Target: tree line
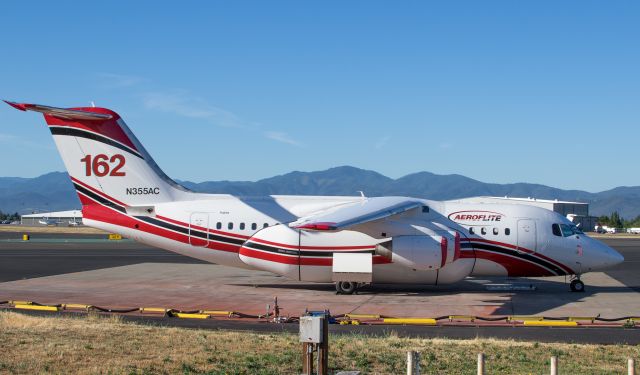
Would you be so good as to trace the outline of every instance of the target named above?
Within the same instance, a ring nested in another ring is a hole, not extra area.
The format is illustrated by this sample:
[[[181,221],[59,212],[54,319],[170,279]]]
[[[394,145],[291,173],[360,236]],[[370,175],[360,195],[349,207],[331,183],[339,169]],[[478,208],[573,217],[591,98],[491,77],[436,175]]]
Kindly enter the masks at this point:
[[[599,217],[598,221],[600,225],[602,225],[614,228],[623,228],[640,227],[640,215],[633,219],[627,220],[621,217],[617,211],[615,211],[609,216],[604,215]]]
[[[4,213],[0,210],[0,221],[9,220],[13,221],[20,220],[20,215],[16,212],[12,214]]]

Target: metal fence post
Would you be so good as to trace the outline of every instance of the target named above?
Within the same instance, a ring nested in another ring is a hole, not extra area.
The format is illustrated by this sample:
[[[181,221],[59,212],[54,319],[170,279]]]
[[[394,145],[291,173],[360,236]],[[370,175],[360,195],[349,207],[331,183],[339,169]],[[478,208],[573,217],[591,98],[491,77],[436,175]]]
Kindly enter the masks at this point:
[[[420,375],[420,357],[418,352],[411,351],[407,351],[407,375]]]
[[[484,353],[480,353],[478,354],[477,365],[477,375],[485,375],[485,360]]]
[[[329,319],[329,315],[327,313],[322,320],[322,342],[318,346],[318,364],[317,366],[318,370],[318,374],[323,375],[327,375],[328,373],[329,342],[328,329]]]

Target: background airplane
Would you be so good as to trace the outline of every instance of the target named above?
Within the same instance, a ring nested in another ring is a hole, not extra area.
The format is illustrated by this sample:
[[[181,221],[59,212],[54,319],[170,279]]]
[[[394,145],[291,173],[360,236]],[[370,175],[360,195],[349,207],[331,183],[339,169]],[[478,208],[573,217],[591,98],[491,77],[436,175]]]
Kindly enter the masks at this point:
[[[65,109],[33,104],[6,102],[21,111],[35,111],[43,114],[81,201],[84,224],[123,235],[153,246],[214,263],[237,267],[265,270],[297,280],[328,283],[335,281],[337,292],[351,294],[363,283],[394,283],[445,284],[454,283],[470,276],[518,276],[522,277],[572,275],[571,291],[585,290],[580,275],[620,263],[624,258],[610,247],[585,235],[564,216],[541,208],[511,204],[466,203],[444,202],[406,197],[269,196],[252,198],[218,194],[202,194],[189,191],[172,180],[161,170],[117,113],[105,108],[94,107]]]
[[[44,219],[38,220],[38,223],[43,225],[50,226],[58,225],[59,221],[45,217]]]

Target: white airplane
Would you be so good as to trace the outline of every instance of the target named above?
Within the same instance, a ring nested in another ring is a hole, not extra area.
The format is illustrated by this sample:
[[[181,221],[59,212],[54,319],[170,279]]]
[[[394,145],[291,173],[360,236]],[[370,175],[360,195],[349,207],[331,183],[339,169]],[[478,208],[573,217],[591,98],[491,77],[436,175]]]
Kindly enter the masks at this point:
[[[325,283],[335,282],[338,293],[351,294],[364,283],[451,284],[470,276],[495,276],[528,277],[572,275],[571,291],[584,291],[584,285],[580,278],[583,273],[613,266],[623,261],[623,257],[610,247],[585,235],[564,216],[542,208],[512,204],[475,204],[401,197],[275,196],[248,198],[222,194],[202,194],[189,191],[165,175],[117,113],[106,108],[92,107],[65,109],[33,104],[6,102],[19,110],[43,113],[82,204],[83,224],[122,235],[149,245],[221,265],[269,271],[296,280]]]
[[[39,224],[49,226],[54,226],[58,224],[58,221],[53,219],[47,218],[49,217],[45,217],[39,220],[38,221]]]

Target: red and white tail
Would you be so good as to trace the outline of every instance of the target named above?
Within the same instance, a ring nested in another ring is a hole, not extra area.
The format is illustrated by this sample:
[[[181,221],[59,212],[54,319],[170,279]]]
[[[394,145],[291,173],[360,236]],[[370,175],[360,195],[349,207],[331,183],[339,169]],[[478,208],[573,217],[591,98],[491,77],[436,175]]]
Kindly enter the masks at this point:
[[[179,200],[187,191],[168,177],[157,165],[117,113],[106,108],[92,107],[73,108],[65,109],[39,105],[7,102],[11,106],[24,111],[35,111],[43,114],[77,192],[83,205],[100,204],[109,206],[123,212],[129,206],[147,206],[155,203]]]

